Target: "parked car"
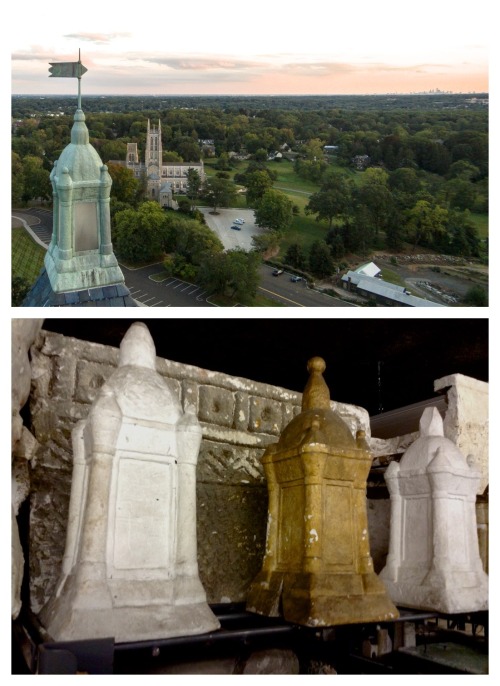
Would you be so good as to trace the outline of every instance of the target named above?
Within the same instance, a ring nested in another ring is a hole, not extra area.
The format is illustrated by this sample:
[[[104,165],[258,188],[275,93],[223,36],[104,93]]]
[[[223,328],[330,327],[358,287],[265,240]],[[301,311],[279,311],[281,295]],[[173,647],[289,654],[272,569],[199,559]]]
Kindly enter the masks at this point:
[[[244,224],[245,222],[242,218],[238,218],[234,220],[234,223],[237,224]]]
[[[241,230],[241,226],[237,225],[233,225],[232,224],[231,229],[240,231]]]
[[[281,276],[279,275],[283,274],[283,270],[277,269],[275,269],[272,273],[273,276]]]
[[[300,282],[302,279],[302,277],[294,275],[295,276],[290,277],[290,281],[293,282]]]

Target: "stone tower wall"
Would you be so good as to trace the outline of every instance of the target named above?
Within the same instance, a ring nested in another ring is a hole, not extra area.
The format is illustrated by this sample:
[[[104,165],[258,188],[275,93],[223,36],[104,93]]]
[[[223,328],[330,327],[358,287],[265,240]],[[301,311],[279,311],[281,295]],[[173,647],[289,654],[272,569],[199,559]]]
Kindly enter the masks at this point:
[[[267,517],[267,490],[260,459],[267,445],[277,440],[282,429],[300,410],[301,394],[280,388],[157,358],[157,368],[177,395],[184,409],[190,406],[195,409],[203,431],[203,437],[197,469],[197,517],[199,573],[210,603],[244,601],[247,587],[261,567],[264,549]],[[102,385],[117,366],[119,349],[70,338],[41,330],[32,349],[32,387],[30,399],[31,429],[40,446],[31,462],[31,475],[29,558],[31,605],[37,613],[51,594],[58,577],[64,549],[72,469],[71,431],[78,420],[85,418]],[[369,437],[369,419],[366,411],[355,406],[331,403],[347,422],[353,434],[363,428]]]

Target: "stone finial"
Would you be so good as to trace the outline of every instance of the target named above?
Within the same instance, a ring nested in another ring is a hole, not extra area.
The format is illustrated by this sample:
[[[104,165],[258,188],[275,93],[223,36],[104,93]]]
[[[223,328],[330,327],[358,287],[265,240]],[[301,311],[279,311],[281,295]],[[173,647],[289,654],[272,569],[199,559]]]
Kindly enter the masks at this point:
[[[435,407],[427,407],[424,411],[421,417],[419,427],[421,436],[444,436],[443,421],[438,409]]]
[[[156,369],[156,351],[154,343],[150,333],[146,325],[142,322],[135,322],[128,330],[123,339],[120,346],[119,366],[128,366],[143,367],[154,370]]]
[[[426,407],[420,422],[420,435],[406,450],[397,469],[393,461],[385,475],[391,498],[391,513],[389,551],[386,564],[380,575],[394,603],[405,607],[442,612],[448,614],[482,611],[488,609],[488,579],[483,569],[479,549],[475,504],[475,496],[480,474],[468,465],[462,453],[454,443],[443,435],[443,421],[436,407]]]
[[[206,602],[206,595],[198,575],[196,521],[196,468],[202,431],[195,415],[182,415],[179,402],[165,380],[155,369],[155,347],[145,323],[134,322],[122,340],[119,365],[103,386],[88,415],[73,431],[74,450],[73,471],[64,565],[56,591],[39,614],[50,638],[57,641],[112,637],[116,643],[156,639],[203,633],[219,628],[219,623]]]
[[[329,390],[322,374],[327,366],[321,357],[313,357],[308,363],[309,378],[303,395],[302,412],[294,417],[284,429],[277,443],[269,445],[261,458],[268,484],[268,521],[265,554],[261,571],[254,579],[247,592],[247,610],[269,616],[283,615],[286,621],[311,627],[323,627],[344,624],[386,621],[396,618],[399,614],[375,574],[370,553],[366,504],[366,481],[372,461],[364,430],[358,431],[355,440],[349,427],[331,407]]]
[[[308,362],[307,369],[310,374],[308,381],[304,390],[302,401],[302,410],[315,409],[330,409],[330,393],[327,385],[322,375],[326,367],[325,361],[320,357],[313,357]]]

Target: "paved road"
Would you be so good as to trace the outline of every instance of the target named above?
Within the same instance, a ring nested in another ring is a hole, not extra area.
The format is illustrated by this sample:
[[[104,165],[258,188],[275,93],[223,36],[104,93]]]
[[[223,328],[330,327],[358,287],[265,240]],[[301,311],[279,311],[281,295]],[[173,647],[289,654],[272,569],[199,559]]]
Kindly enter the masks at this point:
[[[286,306],[293,307],[355,307],[355,305],[310,289],[306,285],[304,281],[295,283],[290,281],[291,274],[285,272],[281,275],[277,277],[272,275],[273,269],[267,265],[263,265],[260,269],[261,279],[261,284],[259,288],[261,294]]]
[[[52,236],[53,220],[53,215],[52,210],[36,208],[31,209],[13,210],[12,213],[13,217],[19,217],[28,223],[32,232],[48,247]]]

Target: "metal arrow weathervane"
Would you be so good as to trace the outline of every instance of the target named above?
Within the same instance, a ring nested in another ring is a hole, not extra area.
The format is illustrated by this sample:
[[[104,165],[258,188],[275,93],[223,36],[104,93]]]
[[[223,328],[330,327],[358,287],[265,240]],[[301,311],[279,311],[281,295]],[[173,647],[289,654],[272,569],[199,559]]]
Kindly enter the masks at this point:
[[[79,52],[79,58],[78,62],[48,63],[51,65],[49,69],[50,77],[61,77],[78,78],[78,109],[81,109],[81,94],[80,85],[81,77],[89,70],[81,63],[80,56],[80,49]]]

